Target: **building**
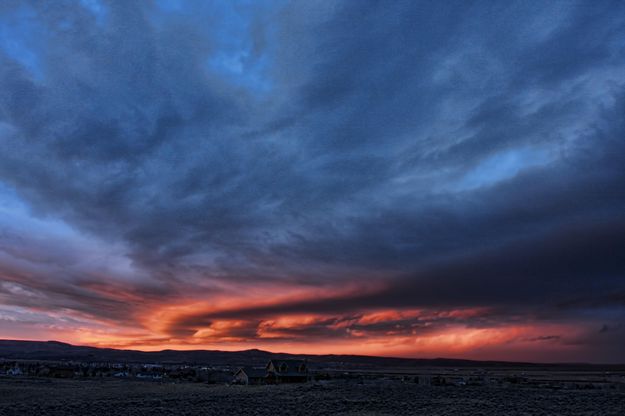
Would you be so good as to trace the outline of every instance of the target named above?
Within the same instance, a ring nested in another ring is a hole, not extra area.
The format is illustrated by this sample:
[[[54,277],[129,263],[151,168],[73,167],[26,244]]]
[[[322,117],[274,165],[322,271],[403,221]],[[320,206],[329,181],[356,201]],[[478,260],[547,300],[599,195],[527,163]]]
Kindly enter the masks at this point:
[[[234,375],[233,383],[237,384],[252,385],[265,384],[267,379],[268,374],[266,368],[241,367]]]
[[[271,383],[286,383],[307,382],[309,379],[309,373],[307,363],[305,360],[272,360],[266,365],[267,381]]]

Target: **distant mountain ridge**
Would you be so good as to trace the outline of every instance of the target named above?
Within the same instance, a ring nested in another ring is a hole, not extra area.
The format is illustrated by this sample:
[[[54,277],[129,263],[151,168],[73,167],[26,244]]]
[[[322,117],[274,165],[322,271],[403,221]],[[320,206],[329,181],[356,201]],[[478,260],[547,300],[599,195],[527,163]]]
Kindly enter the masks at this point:
[[[625,365],[575,364],[544,364],[496,361],[480,361],[443,358],[423,359],[385,357],[354,355],[320,355],[276,353],[255,349],[236,351],[204,350],[165,350],[152,352],[83,346],[78,346],[56,341],[38,341],[0,340],[0,359],[16,360],[67,361],[102,362],[147,363],[202,365],[264,365],[271,359],[306,359],[310,362],[325,367],[350,368],[396,368],[421,367],[568,367],[607,369],[618,369],[625,370]]]

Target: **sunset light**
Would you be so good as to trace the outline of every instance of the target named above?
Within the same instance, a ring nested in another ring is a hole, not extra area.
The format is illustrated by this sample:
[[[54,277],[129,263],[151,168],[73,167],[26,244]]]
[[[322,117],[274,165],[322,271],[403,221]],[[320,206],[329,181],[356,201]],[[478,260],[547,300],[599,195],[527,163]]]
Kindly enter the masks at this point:
[[[259,350],[299,354],[349,354],[394,357],[556,362],[625,363],[625,14],[622,3],[351,1],[81,1],[3,2],[0,6],[0,339],[64,342],[81,346],[141,350]]]

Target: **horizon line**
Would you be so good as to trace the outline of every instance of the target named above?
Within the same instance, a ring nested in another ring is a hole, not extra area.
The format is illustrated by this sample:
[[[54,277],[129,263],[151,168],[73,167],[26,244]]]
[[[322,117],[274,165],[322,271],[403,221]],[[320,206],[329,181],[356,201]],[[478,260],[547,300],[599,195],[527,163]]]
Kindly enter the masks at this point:
[[[295,353],[280,351],[273,351],[255,348],[236,350],[202,349],[170,349],[152,350],[132,349],[74,344],[62,341],[54,340],[41,340],[0,338],[0,342],[10,341],[17,342],[48,343],[54,343],[67,345],[73,347],[81,347],[92,348],[100,350],[108,350],[136,352],[151,354],[173,351],[174,352],[209,352],[232,353],[239,353],[251,351],[257,351],[275,355],[310,356],[316,357],[333,356],[353,357],[382,358],[402,360],[414,360],[429,361],[446,360],[483,363],[519,364],[536,365],[553,365],[557,366],[566,365],[599,366],[625,366],[625,362],[616,363],[596,362],[560,362],[526,361],[495,360],[491,359],[476,359],[449,357],[436,357],[432,358],[416,357],[408,357],[377,355],[355,354],[325,354]]]

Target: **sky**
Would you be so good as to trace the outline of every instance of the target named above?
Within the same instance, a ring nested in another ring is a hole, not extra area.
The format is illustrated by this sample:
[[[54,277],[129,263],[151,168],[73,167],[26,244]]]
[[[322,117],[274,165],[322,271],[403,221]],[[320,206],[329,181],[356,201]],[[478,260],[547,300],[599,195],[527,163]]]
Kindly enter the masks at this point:
[[[535,361],[625,363],[625,3],[621,1],[274,1],[5,1],[0,2],[0,339],[59,340],[81,345],[148,350],[171,348],[237,350],[257,348],[271,351]]]

